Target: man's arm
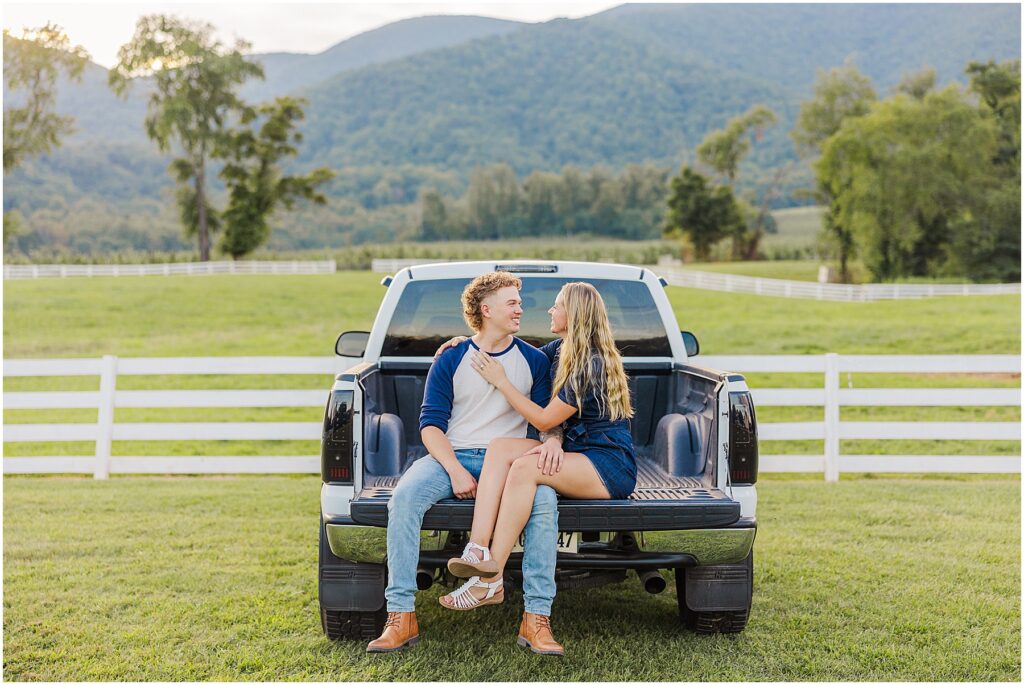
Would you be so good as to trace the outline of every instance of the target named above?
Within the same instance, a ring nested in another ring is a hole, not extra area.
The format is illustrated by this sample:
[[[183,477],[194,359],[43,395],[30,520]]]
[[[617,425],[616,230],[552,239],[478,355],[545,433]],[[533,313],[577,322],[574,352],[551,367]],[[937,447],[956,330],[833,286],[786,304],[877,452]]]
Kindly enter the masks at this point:
[[[428,451],[442,466],[447,472],[452,482],[453,493],[460,499],[475,497],[476,481],[468,471],[459,462],[446,435],[454,399],[453,376],[461,356],[452,353],[435,361],[430,368],[425,386],[419,424],[422,442]]]
[[[464,466],[459,462],[447,437],[437,426],[429,425],[421,430],[422,442],[432,457],[436,459],[448,473],[452,483],[453,492],[458,499],[470,499],[475,497],[477,482]]]

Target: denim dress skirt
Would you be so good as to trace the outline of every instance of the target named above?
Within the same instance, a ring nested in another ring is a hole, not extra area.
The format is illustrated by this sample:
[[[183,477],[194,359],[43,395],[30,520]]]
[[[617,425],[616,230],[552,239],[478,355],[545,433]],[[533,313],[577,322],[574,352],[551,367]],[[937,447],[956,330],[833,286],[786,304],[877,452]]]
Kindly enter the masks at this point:
[[[580,453],[586,456],[594,466],[612,499],[627,499],[636,487],[637,471],[631,435],[627,421],[579,421],[566,428],[563,439],[563,451]]]

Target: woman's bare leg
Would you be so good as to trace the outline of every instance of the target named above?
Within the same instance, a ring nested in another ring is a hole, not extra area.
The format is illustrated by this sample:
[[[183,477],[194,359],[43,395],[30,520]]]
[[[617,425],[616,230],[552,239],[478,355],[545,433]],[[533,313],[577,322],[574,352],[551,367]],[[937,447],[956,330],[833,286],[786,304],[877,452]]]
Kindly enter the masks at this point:
[[[589,459],[578,453],[565,453],[560,472],[544,475],[532,459],[521,459],[512,463],[502,492],[490,550],[492,557],[498,564],[499,568],[503,567],[515,543],[530,517],[538,484],[550,485],[559,493],[572,498],[585,499],[609,499],[610,495]]]
[[[506,479],[510,468],[514,461],[540,443],[530,439],[500,438],[491,441],[488,446],[477,487],[472,528],[470,536],[470,542],[489,548]]]
[[[502,494],[511,465],[526,452],[541,443],[530,439],[500,438],[491,441],[488,446],[477,487],[473,521],[470,541],[483,547],[489,547]],[[467,590],[480,601],[486,597],[489,589],[485,586],[476,585]],[[456,608],[457,590],[439,599],[441,604],[449,608]],[[488,582],[494,582],[501,574],[491,577]]]

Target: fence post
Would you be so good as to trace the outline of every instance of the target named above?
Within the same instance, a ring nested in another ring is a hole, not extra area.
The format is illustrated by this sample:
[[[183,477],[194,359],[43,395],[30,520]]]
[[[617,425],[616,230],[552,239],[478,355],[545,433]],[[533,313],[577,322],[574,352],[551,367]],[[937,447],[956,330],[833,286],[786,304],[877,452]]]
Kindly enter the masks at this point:
[[[100,391],[95,457],[94,478],[99,479],[107,479],[109,475],[109,463],[111,454],[112,432],[114,417],[114,399],[116,383],[117,363],[117,356],[105,355],[102,360]]]
[[[825,358],[825,369],[824,388],[825,392],[824,417],[824,434],[825,478],[826,482],[837,482],[839,478],[839,429],[840,417],[839,394],[839,366],[838,361],[839,355],[835,353],[826,353]]]

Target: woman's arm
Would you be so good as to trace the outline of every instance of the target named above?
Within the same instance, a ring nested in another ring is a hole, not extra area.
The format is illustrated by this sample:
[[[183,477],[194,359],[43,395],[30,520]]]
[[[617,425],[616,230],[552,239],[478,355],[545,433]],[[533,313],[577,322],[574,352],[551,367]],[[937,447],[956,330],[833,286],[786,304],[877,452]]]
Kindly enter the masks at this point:
[[[564,402],[557,397],[552,398],[548,405],[542,408],[516,389],[508,379],[501,364],[486,353],[475,351],[471,364],[485,379],[499,390],[516,411],[540,431],[546,431],[561,424],[576,412],[576,408]]]

